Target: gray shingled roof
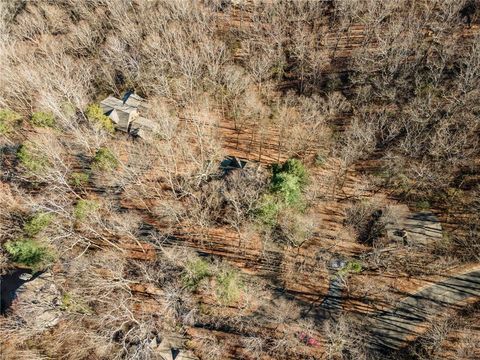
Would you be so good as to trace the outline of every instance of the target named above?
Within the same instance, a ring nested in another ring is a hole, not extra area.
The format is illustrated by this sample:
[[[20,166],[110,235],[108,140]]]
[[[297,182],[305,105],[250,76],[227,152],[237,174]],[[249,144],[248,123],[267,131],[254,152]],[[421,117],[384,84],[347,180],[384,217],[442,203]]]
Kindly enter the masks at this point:
[[[119,99],[116,98],[112,96],[107,97],[107,98],[100,102],[100,106],[103,112],[106,113],[112,111],[112,110],[120,107],[123,106],[123,102]]]
[[[125,101],[125,104],[136,108],[141,112],[145,112],[149,110],[149,106],[143,98],[136,94],[133,93],[129,95]]]
[[[132,133],[141,137],[144,138],[150,133],[155,132],[157,128],[157,124],[154,122],[146,118],[139,116],[132,122],[131,127],[131,131]]]
[[[117,130],[134,133],[142,137],[142,133],[153,131],[156,127],[155,123],[143,117],[139,116],[139,112],[145,113],[149,108],[144,99],[138,95],[133,93],[127,93],[122,100],[115,98],[112,95],[101,101],[100,106],[104,114],[110,117],[114,123]]]

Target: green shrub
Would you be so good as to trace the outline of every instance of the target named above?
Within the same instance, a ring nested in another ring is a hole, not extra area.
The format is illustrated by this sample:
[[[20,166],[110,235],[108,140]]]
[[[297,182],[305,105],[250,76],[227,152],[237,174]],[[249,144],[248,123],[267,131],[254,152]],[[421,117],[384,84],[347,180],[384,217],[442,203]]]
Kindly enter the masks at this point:
[[[113,123],[109,117],[105,115],[104,114],[102,110],[98,104],[92,104],[87,107],[86,112],[87,119],[94,124],[95,124],[101,128],[111,133],[113,133],[115,129]]]
[[[430,202],[427,200],[420,200],[415,204],[417,209],[421,211],[429,210],[431,207]]]
[[[308,180],[307,172],[303,164],[298,160],[294,159],[290,159],[280,166],[276,164],[273,168],[273,175],[271,181],[271,191],[277,194],[283,202],[290,206],[298,205],[301,203],[302,191]]]
[[[48,167],[49,163],[47,159],[44,155],[40,154],[33,149],[30,145],[24,144],[18,149],[17,156],[21,163],[25,168],[33,173],[40,173],[44,171]]]
[[[109,149],[103,147],[99,149],[98,149],[93,159],[93,167],[100,170],[112,170],[117,168],[119,164],[118,160],[115,156]]]
[[[74,217],[78,220],[83,220],[88,216],[92,214],[99,209],[99,203],[94,200],[90,200],[82,199],[77,202],[77,203],[74,208]]]
[[[54,114],[38,111],[40,112],[34,112],[31,117],[31,122],[34,126],[43,127],[53,127],[55,124],[55,119],[53,115]]]
[[[49,226],[53,219],[54,215],[50,213],[37,213],[24,224],[24,230],[27,235],[31,237],[36,235]]]
[[[297,180],[302,187],[308,182],[308,176],[307,171],[305,167],[300,160],[296,159],[289,159],[280,166],[274,164],[273,171],[274,176],[281,173],[286,173],[292,175],[297,178]]]
[[[90,177],[88,173],[85,173],[75,172],[71,174],[70,182],[71,184],[72,185],[76,187],[81,187],[87,185]]]
[[[241,293],[241,289],[243,285],[239,274],[237,271],[230,269],[221,272],[217,277],[217,296],[221,303],[227,304],[231,304],[236,302],[239,298]]]
[[[91,314],[92,310],[89,306],[79,299],[75,298],[69,293],[67,292],[62,295],[61,304],[60,308],[65,311],[83,314]]]
[[[38,270],[47,265],[54,260],[54,257],[50,250],[45,246],[34,240],[28,239],[22,239],[5,243],[4,247],[7,252],[13,261]]]
[[[302,197],[302,192],[308,180],[308,176],[304,166],[299,160],[291,159],[281,165],[275,164],[272,169],[272,175],[269,192],[262,197],[257,207],[256,215],[259,220],[265,224],[271,226],[276,225],[279,212],[286,207],[293,207],[298,210],[303,209],[304,205]]]
[[[185,287],[191,290],[196,290],[200,282],[205,278],[209,277],[211,274],[209,263],[204,260],[200,259],[195,259],[187,262],[186,266],[182,275],[182,281]]]
[[[343,268],[338,271],[338,275],[343,276],[348,275],[354,273],[360,273],[362,270],[362,266],[360,262],[356,261],[348,261],[346,265],[342,267]]]
[[[280,173],[276,174],[272,180],[271,189],[273,192],[278,194],[283,202],[284,202],[288,205],[292,205],[299,204],[301,200],[302,188],[298,178],[294,175],[289,173]]]
[[[21,115],[11,110],[5,109],[0,109],[0,134],[4,135],[10,133],[18,123],[21,118]]]
[[[274,226],[277,222],[277,218],[281,208],[281,206],[278,202],[276,197],[270,194],[264,194],[256,210],[256,217],[263,223],[270,226]]]

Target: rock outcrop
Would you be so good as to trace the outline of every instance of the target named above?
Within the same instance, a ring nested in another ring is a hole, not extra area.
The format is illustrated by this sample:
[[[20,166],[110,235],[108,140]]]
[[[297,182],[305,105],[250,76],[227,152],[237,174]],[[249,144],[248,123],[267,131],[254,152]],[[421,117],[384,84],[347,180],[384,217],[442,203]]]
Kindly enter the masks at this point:
[[[25,282],[16,292],[16,297],[12,304],[10,311],[13,314],[21,318],[24,323],[29,327],[36,330],[44,330],[57,324],[61,315],[61,294],[55,285],[53,280],[53,276],[51,272],[44,272],[30,281]]]

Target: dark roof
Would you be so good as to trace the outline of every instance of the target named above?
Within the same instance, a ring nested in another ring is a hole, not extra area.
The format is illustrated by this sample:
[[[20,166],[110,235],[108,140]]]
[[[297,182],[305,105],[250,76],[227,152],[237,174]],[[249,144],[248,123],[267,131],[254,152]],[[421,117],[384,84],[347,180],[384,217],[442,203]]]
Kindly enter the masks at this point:
[[[245,168],[247,164],[247,160],[242,160],[236,157],[232,156],[228,156],[221,162],[220,167],[222,170],[227,171],[235,169],[241,169]]]

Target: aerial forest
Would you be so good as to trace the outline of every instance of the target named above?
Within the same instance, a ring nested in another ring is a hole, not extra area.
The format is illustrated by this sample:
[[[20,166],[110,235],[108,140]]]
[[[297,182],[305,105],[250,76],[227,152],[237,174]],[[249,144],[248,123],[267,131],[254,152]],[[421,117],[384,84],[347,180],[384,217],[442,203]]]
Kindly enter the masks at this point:
[[[480,0],[0,0],[0,358],[7,360],[212,360],[235,359],[258,360],[479,360],[480,356]]]

